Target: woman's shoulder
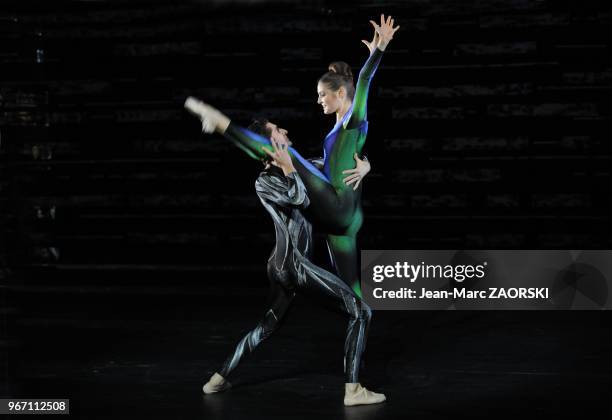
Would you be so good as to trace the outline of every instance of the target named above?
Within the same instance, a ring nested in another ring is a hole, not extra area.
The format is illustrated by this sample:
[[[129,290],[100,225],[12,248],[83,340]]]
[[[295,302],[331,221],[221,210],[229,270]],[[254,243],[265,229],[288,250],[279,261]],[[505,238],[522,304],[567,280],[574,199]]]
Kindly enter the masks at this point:
[[[349,119],[343,126],[343,131],[366,132],[367,132],[368,125],[368,121],[366,119],[362,120],[355,126],[351,126],[351,120]]]

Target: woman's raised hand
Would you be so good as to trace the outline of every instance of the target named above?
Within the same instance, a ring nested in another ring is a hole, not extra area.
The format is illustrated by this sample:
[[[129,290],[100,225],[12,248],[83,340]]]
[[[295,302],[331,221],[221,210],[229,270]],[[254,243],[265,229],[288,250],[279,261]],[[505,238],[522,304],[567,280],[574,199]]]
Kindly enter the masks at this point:
[[[362,40],[362,43],[364,43],[368,49],[371,55],[378,44],[379,36],[376,30],[374,30],[374,33],[372,41]]]
[[[390,15],[386,20],[384,14],[381,13],[380,24],[375,23],[374,21],[370,20],[370,22],[373,26],[375,31],[378,36],[378,41],[376,45],[380,50],[384,51],[386,47],[393,38],[393,36],[400,26],[394,27],[394,20]]]

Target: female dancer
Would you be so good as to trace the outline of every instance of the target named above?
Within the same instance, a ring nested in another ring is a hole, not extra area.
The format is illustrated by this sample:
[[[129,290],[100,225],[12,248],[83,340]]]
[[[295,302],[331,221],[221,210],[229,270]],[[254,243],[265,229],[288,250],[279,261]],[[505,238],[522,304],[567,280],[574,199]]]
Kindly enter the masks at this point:
[[[356,235],[362,224],[361,189],[355,190],[344,183],[345,171],[353,167],[355,153],[361,153],[367,134],[367,99],[370,83],[384,51],[400,26],[393,28],[394,18],[381,16],[380,24],[370,21],[376,33],[372,42],[363,41],[370,50],[370,55],[360,72],[356,89],[353,85],[349,67],[344,63],[332,63],[331,69],[318,80],[318,101],[326,114],[336,113],[336,124],[325,138],[323,171],[320,171],[304,158],[294,148],[289,148],[293,163],[305,185],[312,203],[305,212],[306,217],[319,229],[327,233],[327,238],[334,265],[341,279],[351,286],[357,295],[361,297],[357,263]],[[188,98],[184,106],[202,119],[204,132],[220,132],[255,159],[263,159],[267,156],[265,150],[271,151],[270,140],[232,123],[229,118],[211,106],[193,98]],[[287,132],[277,127],[271,134],[280,140],[287,141]]]

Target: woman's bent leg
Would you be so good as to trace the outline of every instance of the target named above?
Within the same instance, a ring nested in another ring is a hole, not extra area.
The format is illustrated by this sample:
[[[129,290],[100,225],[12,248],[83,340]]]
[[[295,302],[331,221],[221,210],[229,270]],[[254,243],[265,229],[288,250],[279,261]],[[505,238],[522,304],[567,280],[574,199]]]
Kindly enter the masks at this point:
[[[347,228],[353,223],[354,201],[351,192],[345,191],[338,192],[331,184],[326,181],[321,180],[318,173],[313,171],[300,160],[294,156],[292,156],[295,169],[296,169],[306,188],[310,204],[303,212],[308,220],[314,225],[316,230],[326,233],[333,233],[340,234],[346,232]]]

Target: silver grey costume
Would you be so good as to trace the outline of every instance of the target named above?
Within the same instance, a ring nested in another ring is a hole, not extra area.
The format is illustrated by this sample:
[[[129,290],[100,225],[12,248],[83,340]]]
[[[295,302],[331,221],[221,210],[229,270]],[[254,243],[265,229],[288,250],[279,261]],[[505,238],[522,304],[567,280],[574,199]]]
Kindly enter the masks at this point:
[[[272,300],[269,308],[262,319],[253,330],[246,334],[238,344],[234,352],[224,363],[220,375],[227,378],[243,357],[253,351],[261,341],[270,336],[278,327],[298,289],[302,288],[311,290],[328,300],[332,301],[336,307],[350,316],[345,343],[345,356],[344,360],[346,383],[357,383],[361,358],[365,345],[371,314],[369,306],[358,298],[350,287],[335,275],[317,266],[310,262],[312,247],[312,231],[310,223],[306,221],[299,209],[309,206],[309,201],[305,187],[296,171],[285,177],[279,169],[272,166],[261,173],[255,183],[256,191],[263,205],[273,219],[276,233],[276,245],[268,261],[267,269],[272,291]]]

